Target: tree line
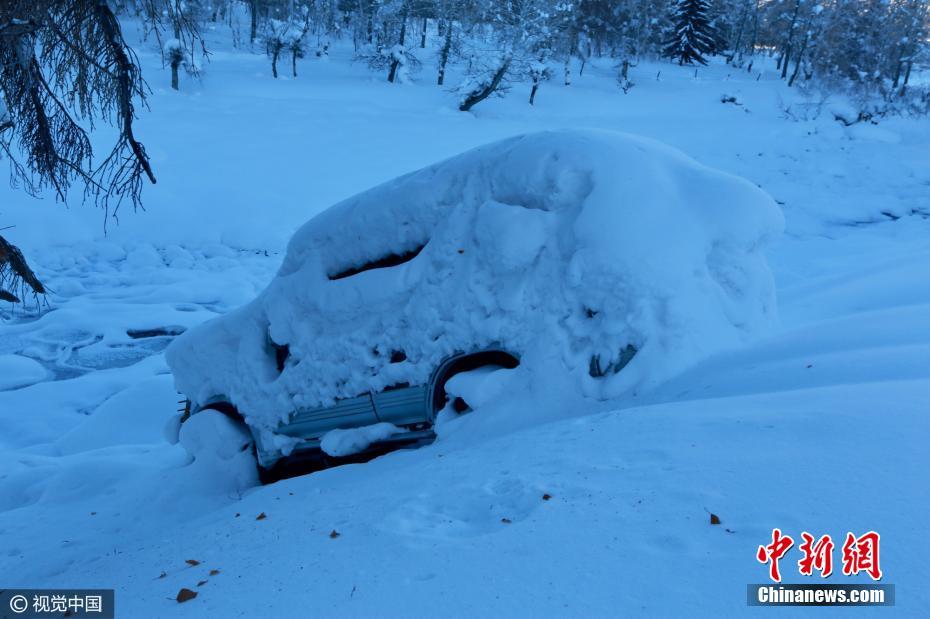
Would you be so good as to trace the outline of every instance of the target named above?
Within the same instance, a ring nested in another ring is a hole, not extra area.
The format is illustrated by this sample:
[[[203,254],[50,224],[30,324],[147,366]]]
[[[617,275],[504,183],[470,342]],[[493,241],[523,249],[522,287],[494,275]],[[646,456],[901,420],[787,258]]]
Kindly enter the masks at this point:
[[[463,112],[519,82],[530,83],[529,103],[534,103],[543,82],[556,79],[567,85],[584,72],[591,58],[609,58],[616,67],[618,85],[626,93],[634,86],[631,69],[642,59],[667,58],[680,64],[701,64],[716,55],[735,68],[751,71],[759,56],[774,58],[781,78],[791,86],[810,84],[888,102],[902,99],[924,114],[930,107],[926,86],[916,89],[910,81],[916,67],[927,64],[930,33],[930,3],[925,0],[4,0],[0,5],[0,151],[12,169],[12,180],[33,193],[48,187],[62,200],[75,181],[84,188],[84,197],[115,211],[126,198],[138,206],[143,183],[157,180],[144,147],[134,132],[134,121],[148,94],[135,53],[123,37],[123,24],[140,24],[144,39],[158,45],[173,88],[180,89],[183,74],[196,75],[210,54],[203,33],[225,23],[236,47],[260,47],[267,53],[275,77],[286,71],[296,78],[299,59],[310,53],[325,58],[335,40],[350,41],[357,57],[394,84],[415,75],[456,90]],[[105,156],[96,158],[88,133],[101,119],[118,127],[117,138]],[[466,77],[457,84],[447,84],[450,66],[458,66]]]
[[[930,3],[924,0],[139,0],[125,3],[122,10],[144,16],[151,32],[175,32],[163,52],[173,70],[182,65],[196,71],[198,53],[204,53],[197,31],[210,22],[227,22],[237,44],[264,45],[277,77],[281,60],[288,58],[292,76],[297,75],[297,60],[312,51],[316,56],[327,56],[332,40],[351,39],[357,56],[392,82],[403,81],[415,72],[433,71],[437,85],[444,85],[450,64],[463,65],[467,78],[458,88],[463,110],[519,80],[532,83],[532,100],[541,83],[556,78],[569,85],[575,72],[582,73],[591,56],[615,59],[619,83],[625,91],[632,87],[629,70],[641,59],[669,58],[682,64],[705,64],[709,56],[721,56],[731,65],[751,71],[758,56],[775,57],[780,77],[792,86],[804,81],[838,91],[890,99],[906,92],[915,66],[928,62]],[[416,50],[431,47],[434,67],[420,66],[425,55]]]

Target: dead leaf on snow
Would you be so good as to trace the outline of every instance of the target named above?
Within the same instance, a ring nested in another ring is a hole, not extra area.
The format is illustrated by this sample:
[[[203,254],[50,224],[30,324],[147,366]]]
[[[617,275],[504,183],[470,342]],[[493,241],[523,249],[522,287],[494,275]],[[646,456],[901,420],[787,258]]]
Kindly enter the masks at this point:
[[[181,603],[188,601],[197,597],[197,592],[191,590],[186,588],[181,588],[176,597],[176,602]]]

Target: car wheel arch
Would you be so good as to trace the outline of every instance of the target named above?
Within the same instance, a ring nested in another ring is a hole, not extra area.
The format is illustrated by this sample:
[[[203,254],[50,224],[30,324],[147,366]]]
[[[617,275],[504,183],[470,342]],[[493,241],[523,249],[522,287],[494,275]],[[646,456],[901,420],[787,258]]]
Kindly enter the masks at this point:
[[[521,361],[519,355],[504,348],[496,346],[475,351],[455,353],[444,359],[432,374],[428,388],[428,404],[433,414],[442,409],[446,401],[445,383],[453,376],[459,373],[490,365],[497,365],[510,369],[517,367]]]

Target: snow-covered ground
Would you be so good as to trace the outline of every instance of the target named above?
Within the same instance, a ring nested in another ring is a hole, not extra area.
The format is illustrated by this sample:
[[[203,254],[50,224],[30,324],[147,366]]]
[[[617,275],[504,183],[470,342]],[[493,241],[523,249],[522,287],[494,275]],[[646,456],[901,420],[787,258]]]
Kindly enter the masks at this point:
[[[792,535],[879,531],[885,582],[897,585],[895,608],[857,609],[856,614],[919,617],[930,608],[927,525],[930,509],[930,122],[903,118],[845,128],[784,87],[771,70],[749,75],[718,64],[697,70],[644,62],[635,68],[630,95],[617,90],[611,65],[594,63],[569,87],[546,82],[531,109],[521,87],[466,114],[455,111],[455,96],[433,86],[428,63],[417,84],[392,85],[349,61],[349,49],[337,48],[329,61],[304,60],[298,79],[272,80],[266,58],[220,48],[202,80],[172,92],[154,54],[142,55],[155,93],[139,127],[160,181],[146,192],[146,212],[123,212],[104,240],[101,212],[73,204],[70,209],[0,187],[0,227],[27,255],[52,292],[42,314],[3,307],[0,345],[0,586],[116,587],[119,617],[276,616],[730,616],[747,614],[746,585],[767,580],[754,554],[776,526]],[[162,352],[175,334],[249,301],[268,284],[282,260],[285,242],[300,224],[339,199],[483,143],[521,133],[569,126],[622,130],[670,143],[701,162],[756,182],[783,206],[787,232],[767,257],[776,281],[780,321],[774,332],[743,346],[716,353],[648,392],[566,408],[527,425],[534,411],[553,409],[532,391],[479,406],[430,446],[256,488],[253,478],[232,475],[234,453],[190,463],[184,448],[165,441],[165,427],[179,400]],[[799,582],[794,549],[781,563],[786,582]],[[181,586],[199,591],[198,598],[178,605],[174,598]],[[847,616],[844,609],[817,608],[817,615]],[[835,572],[828,582],[867,582]],[[782,608],[779,616],[807,614],[804,609]],[[741,105],[720,103],[723,94],[735,96]]]

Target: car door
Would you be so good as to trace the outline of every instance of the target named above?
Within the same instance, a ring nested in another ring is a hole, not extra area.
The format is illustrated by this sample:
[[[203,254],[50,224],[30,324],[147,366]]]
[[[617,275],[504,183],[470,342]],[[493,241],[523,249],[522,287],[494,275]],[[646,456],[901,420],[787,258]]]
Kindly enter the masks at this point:
[[[299,410],[291,415],[289,422],[279,427],[277,433],[296,438],[307,439],[318,438],[330,430],[338,428],[352,428],[375,424],[379,421],[376,415],[372,399],[369,393],[361,396],[339,400],[331,406],[306,409]]]
[[[431,417],[427,399],[428,386],[424,385],[412,386],[405,386],[393,388],[372,395],[376,415],[381,422],[389,422],[397,426],[402,426],[431,422]]]

